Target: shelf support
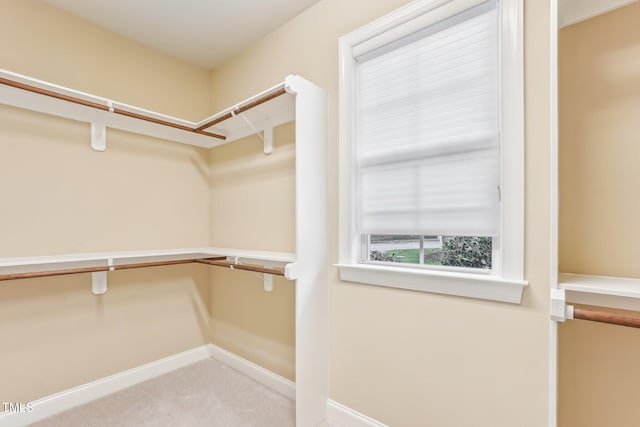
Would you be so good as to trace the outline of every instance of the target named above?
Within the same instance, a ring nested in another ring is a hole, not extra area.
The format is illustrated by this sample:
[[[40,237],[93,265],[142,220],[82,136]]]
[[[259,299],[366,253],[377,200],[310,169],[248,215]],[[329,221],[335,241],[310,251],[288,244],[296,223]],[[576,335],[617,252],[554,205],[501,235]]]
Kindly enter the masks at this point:
[[[91,273],[92,275],[92,291],[94,295],[101,295],[107,293],[107,271],[101,272],[95,272]]]
[[[265,126],[263,132],[264,154],[269,155],[273,153],[273,127],[270,123]]]
[[[106,150],[106,114],[102,111],[96,111],[95,115],[95,119],[91,123],[91,148],[97,151],[102,152]]]
[[[273,151],[273,125],[270,121],[266,120],[263,127],[262,133],[260,133],[260,129],[253,124],[243,113],[237,111],[240,111],[240,107],[235,107],[230,113],[231,117],[235,117],[240,116],[254,132],[257,136],[261,138],[263,142],[263,150],[265,155],[270,155]]]
[[[274,275],[265,273],[263,274],[264,284],[264,291],[267,292],[272,292],[273,290],[273,276]]]

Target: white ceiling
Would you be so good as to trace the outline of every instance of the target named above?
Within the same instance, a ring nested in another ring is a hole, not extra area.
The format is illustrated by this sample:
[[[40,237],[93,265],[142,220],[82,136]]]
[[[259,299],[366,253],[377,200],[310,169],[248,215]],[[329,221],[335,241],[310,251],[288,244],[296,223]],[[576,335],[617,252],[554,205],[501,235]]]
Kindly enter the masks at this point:
[[[214,68],[320,0],[44,0],[48,3],[100,26],[146,45],[170,54],[183,60],[207,68]]]
[[[559,20],[559,26],[560,28],[580,22],[611,11],[636,1],[638,0],[559,0],[558,4]]]

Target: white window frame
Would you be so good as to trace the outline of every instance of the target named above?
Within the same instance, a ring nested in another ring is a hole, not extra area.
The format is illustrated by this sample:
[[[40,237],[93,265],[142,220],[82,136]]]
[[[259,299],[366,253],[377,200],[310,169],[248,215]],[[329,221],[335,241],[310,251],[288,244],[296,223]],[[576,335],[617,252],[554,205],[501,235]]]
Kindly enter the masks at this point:
[[[500,42],[500,66],[501,188],[502,194],[499,254],[492,262],[494,266],[489,274],[408,267],[404,265],[383,265],[359,262],[360,237],[355,230],[356,218],[356,182],[354,122],[355,114],[356,68],[355,57],[483,2],[485,0],[417,0],[339,39],[340,82],[339,80],[339,261],[340,280],[384,286],[514,303],[520,304],[523,290],[527,283],[523,278],[524,256],[524,91],[523,66],[523,0],[499,0]]]

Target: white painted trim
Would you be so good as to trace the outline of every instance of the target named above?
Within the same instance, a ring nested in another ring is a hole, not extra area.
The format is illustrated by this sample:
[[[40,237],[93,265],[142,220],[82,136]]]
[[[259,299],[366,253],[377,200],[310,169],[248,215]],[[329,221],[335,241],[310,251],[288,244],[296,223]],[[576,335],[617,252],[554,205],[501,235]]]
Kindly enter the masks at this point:
[[[522,0],[500,0],[501,40],[500,44],[501,56],[500,78],[501,104],[501,143],[502,163],[501,184],[503,197],[501,225],[501,269],[499,274],[506,280],[522,281],[524,276],[524,252],[525,166],[524,133],[524,45],[523,23],[524,9]]]
[[[32,402],[33,410],[27,413],[5,413],[0,415],[0,427],[15,427],[27,425],[105,396],[197,362],[209,358],[211,351],[208,345],[203,346],[109,376]]]
[[[350,408],[332,400],[329,400],[328,405],[328,411],[327,415],[328,421],[332,426],[341,427],[387,427],[387,425],[354,410]]]
[[[550,279],[551,287],[558,287],[558,244],[559,198],[558,179],[559,168],[558,161],[559,120],[558,111],[558,8],[558,0],[550,0],[550,32],[549,36],[550,40],[549,46],[550,52],[550,67],[549,71],[550,83],[550,172],[550,241]]]
[[[550,251],[549,260],[550,272],[549,283],[552,291],[558,288],[558,272],[559,268],[558,259],[558,223],[559,219],[558,210],[559,205],[558,198],[558,128],[558,24],[558,0],[550,0],[549,25],[550,23],[549,44],[550,111],[550,195]],[[559,349],[558,336],[558,322],[549,316],[549,355],[548,390],[548,427],[557,427],[558,392],[558,353]]]
[[[558,352],[559,348],[558,343],[558,322],[550,319],[549,322],[549,363],[548,410],[548,427],[556,427],[557,425],[558,388]]]
[[[278,375],[272,372],[239,356],[213,344],[209,344],[208,347],[210,357],[232,368],[253,379],[263,385],[281,394],[290,399],[295,400],[296,396],[296,384],[292,381]]]
[[[506,280],[497,276],[489,275],[439,271],[433,270],[382,266],[366,264],[349,264],[345,265],[339,264],[340,280],[389,287],[482,299],[519,304],[521,300],[523,289],[528,283],[524,281]]]

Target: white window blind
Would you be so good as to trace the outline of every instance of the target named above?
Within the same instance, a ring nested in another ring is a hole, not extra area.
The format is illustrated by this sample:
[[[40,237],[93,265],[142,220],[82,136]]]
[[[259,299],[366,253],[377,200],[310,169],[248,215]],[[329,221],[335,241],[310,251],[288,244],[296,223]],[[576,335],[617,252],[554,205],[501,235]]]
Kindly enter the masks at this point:
[[[357,98],[356,132],[357,136],[357,230],[359,234],[404,234],[482,236],[498,236],[500,220],[500,170],[498,56],[498,17],[496,1],[491,0],[360,56],[356,58]]]

